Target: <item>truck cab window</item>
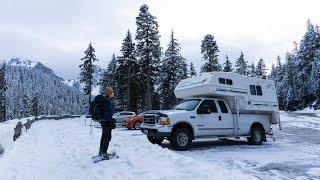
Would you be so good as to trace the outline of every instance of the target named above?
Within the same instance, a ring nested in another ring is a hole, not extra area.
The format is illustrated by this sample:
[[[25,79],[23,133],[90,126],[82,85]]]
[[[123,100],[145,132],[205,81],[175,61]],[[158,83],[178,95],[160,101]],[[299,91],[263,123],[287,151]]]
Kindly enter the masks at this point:
[[[220,100],[218,100],[218,102],[220,109],[222,113],[228,113],[228,110],[224,102]]]
[[[261,86],[256,86],[257,94],[257,95],[262,96],[262,90]]]
[[[231,85],[233,85],[233,83],[231,79],[226,79],[226,84]]]
[[[251,95],[256,95],[257,93],[256,94],[256,89],[254,85],[250,85],[250,89]]]
[[[226,79],[222,78],[219,78],[219,83],[222,84],[226,84]]]
[[[217,113],[218,112],[217,109],[215,102],[212,100],[205,100],[201,103],[200,108],[203,107],[209,107],[210,108],[210,112],[213,113]]]

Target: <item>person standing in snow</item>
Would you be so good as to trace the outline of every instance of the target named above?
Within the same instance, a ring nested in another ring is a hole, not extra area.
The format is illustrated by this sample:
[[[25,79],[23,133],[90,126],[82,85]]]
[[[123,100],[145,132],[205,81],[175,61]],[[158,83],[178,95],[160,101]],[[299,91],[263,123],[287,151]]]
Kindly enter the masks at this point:
[[[96,119],[99,119],[102,129],[102,134],[100,142],[99,155],[107,158],[109,156],[108,155],[107,151],[109,146],[109,142],[111,141],[112,133],[112,129],[115,129],[115,120],[112,118],[113,114],[113,105],[111,101],[111,100],[114,96],[114,93],[112,88],[107,87],[104,91],[105,95],[98,95],[96,96],[94,101],[90,106],[90,113],[95,116]]]

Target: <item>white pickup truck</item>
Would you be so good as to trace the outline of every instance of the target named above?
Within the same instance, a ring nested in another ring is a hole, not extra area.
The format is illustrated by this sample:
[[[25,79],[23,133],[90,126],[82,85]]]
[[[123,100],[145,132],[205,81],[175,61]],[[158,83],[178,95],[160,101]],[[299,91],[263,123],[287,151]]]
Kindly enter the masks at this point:
[[[272,131],[271,124],[275,124],[279,122],[278,103],[276,99],[275,92],[274,83],[268,80],[256,78],[244,77],[249,78],[246,83],[242,83],[243,88],[239,87],[234,87],[238,84],[232,81],[243,76],[233,73],[220,73],[208,74],[202,75],[202,78],[192,78],[181,82],[177,87],[175,91],[176,96],[184,99],[171,110],[159,111],[150,111],[144,114],[144,121],[141,127],[141,131],[146,134],[149,141],[154,144],[160,144],[165,139],[169,140],[172,147],[176,150],[185,150],[189,149],[193,140],[201,138],[235,138],[246,137],[249,144],[257,145],[261,145],[263,141],[266,141],[266,134],[272,135]],[[220,77],[228,78],[230,86],[222,85],[218,82],[223,82]],[[270,99],[270,92],[274,93],[270,101],[263,101],[263,92],[268,94],[266,99]],[[185,94],[193,94],[191,98],[186,98]],[[191,81],[191,86],[185,85]],[[208,97],[210,95],[217,97]]]

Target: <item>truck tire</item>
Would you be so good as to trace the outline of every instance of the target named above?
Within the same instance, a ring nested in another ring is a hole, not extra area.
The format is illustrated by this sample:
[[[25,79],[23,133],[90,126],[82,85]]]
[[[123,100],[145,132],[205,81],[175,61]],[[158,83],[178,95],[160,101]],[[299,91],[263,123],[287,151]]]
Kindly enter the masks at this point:
[[[264,134],[263,135],[264,131],[259,127],[253,127],[251,130],[251,137],[246,138],[248,139],[248,143],[251,145],[261,145],[263,140]]]
[[[139,130],[140,128],[141,123],[142,122],[138,121],[134,123],[133,127],[135,130]]]
[[[159,138],[151,136],[147,136],[147,137],[150,143],[151,142],[153,144],[158,144],[158,145],[162,143],[164,140],[164,138]]]
[[[186,128],[177,128],[173,133],[170,139],[170,143],[172,147],[176,150],[180,151],[184,151],[189,149],[191,145],[192,141],[192,136],[190,130]]]

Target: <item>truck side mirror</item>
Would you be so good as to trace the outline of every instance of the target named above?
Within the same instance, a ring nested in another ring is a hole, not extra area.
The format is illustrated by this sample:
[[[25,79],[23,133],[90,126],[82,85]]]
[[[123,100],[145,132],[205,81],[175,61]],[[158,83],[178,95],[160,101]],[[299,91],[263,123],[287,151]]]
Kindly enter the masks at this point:
[[[204,107],[199,107],[197,110],[197,114],[210,114],[210,107],[208,106],[202,106]]]

